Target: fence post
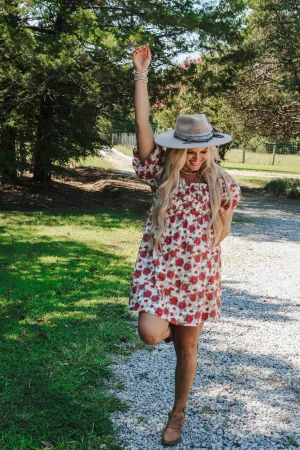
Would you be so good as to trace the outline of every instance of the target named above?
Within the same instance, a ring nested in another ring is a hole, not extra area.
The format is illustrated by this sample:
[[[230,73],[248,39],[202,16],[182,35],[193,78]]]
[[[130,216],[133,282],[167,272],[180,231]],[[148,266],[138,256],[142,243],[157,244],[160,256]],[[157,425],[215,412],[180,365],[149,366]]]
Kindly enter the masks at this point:
[[[273,147],[273,152],[272,161],[272,165],[274,165],[275,161],[275,156],[276,148],[276,144],[274,144]]]
[[[243,152],[242,163],[245,163],[245,148],[243,148]]]

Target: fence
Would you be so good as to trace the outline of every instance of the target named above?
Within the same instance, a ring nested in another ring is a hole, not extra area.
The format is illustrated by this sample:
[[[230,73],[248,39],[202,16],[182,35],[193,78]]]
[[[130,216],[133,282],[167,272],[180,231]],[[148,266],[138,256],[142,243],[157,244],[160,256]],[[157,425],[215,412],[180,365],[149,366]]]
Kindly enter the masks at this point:
[[[286,154],[293,154],[300,155],[300,144],[281,144],[267,143],[266,146],[266,151],[269,153]]]
[[[277,168],[282,170],[300,172],[300,145],[284,144],[276,144],[270,143],[266,145],[266,151],[262,153],[246,151],[245,149],[230,149],[225,155],[225,166],[228,162],[228,167],[234,167],[233,164],[241,164],[241,168],[244,166],[250,169],[254,168],[263,170],[265,166],[276,166]],[[111,140],[112,146],[121,145],[132,150],[136,144],[136,137],[135,133],[114,133]]]
[[[136,143],[136,134],[134,133],[113,133],[112,136],[111,141],[111,145],[113,146],[117,145],[121,145],[131,149],[131,150],[135,147]],[[154,130],[154,134],[157,134],[157,130]]]
[[[121,145],[127,147],[131,149],[133,149],[136,144],[136,134],[134,133],[114,133],[112,134],[111,145],[113,146],[117,145]]]
[[[257,152],[251,152],[244,149],[230,149],[225,155],[225,166],[235,168],[233,167],[242,168],[263,170],[269,166],[269,170],[273,168],[278,170],[295,172],[300,173],[300,154],[289,154],[277,153],[277,146],[273,146],[272,153],[264,152],[265,153]]]

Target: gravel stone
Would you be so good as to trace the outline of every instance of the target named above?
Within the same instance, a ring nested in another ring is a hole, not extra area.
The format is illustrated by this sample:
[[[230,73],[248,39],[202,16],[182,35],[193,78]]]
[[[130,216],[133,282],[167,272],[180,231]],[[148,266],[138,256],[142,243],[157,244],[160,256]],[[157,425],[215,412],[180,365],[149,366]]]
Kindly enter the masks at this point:
[[[222,261],[223,301],[221,321],[206,324],[201,334],[198,352],[198,368],[188,402],[182,442],[173,448],[188,450],[258,450],[295,449],[295,442],[300,446],[300,253],[300,203],[281,199],[277,201],[266,196],[255,197],[245,193],[234,217],[231,235],[222,242]],[[172,406],[174,395],[174,381],[176,358],[173,345],[161,342],[151,350],[138,350],[127,360],[121,358],[112,365],[112,369],[125,388],[116,392],[119,398],[127,403],[130,409],[126,412],[113,413],[111,417],[118,432],[118,440],[123,450],[157,450],[165,448],[160,444],[161,434],[167,422],[167,414]]]

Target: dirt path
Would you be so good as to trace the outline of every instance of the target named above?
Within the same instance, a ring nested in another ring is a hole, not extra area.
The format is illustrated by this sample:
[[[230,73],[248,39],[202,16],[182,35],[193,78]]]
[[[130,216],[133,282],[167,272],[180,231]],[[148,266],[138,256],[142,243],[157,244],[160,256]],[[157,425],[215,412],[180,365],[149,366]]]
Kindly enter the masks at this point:
[[[132,166],[132,158],[115,149],[113,147],[109,153],[103,153],[104,158],[108,161],[117,169],[126,172],[130,172],[134,173],[134,170]]]
[[[226,169],[228,173],[232,175],[233,176],[243,176],[261,178],[287,178],[300,179],[300,175],[296,174],[285,173],[275,172],[253,171],[249,170],[247,170]]]
[[[300,179],[300,175],[295,174],[272,172],[245,170],[227,169],[228,173],[234,176],[245,176],[253,178],[291,178]],[[105,159],[106,159],[112,163],[116,169],[123,171],[130,172],[134,173],[131,162],[132,158],[124,154],[113,148],[110,153],[105,155]]]

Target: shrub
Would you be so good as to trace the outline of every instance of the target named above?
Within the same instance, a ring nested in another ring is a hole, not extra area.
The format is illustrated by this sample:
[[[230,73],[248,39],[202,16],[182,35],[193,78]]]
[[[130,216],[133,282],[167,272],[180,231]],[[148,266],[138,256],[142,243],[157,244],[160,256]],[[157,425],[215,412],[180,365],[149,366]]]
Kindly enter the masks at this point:
[[[300,179],[290,179],[286,178],[288,179],[274,179],[267,183],[266,183],[264,187],[268,193],[269,192],[273,193],[276,195],[280,195],[288,197],[296,198],[300,198]]]

